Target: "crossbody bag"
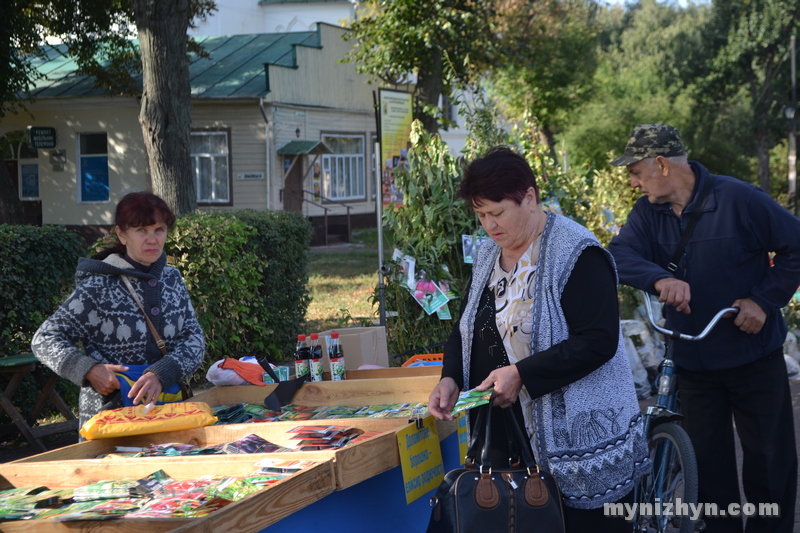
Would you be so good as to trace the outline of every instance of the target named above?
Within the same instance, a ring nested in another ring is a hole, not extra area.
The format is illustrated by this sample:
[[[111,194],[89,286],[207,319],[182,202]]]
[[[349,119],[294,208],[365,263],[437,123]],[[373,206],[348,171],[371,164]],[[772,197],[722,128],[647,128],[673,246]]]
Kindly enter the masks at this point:
[[[127,276],[121,275],[123,281],[130,292],[135,302],[142,312],[150,331],[154,338],[159,349],[163,355],[167,355],[168,352],[164,340],[162,339],[154,325],[147,315],[143,305]],[[188,381],[184,380],[180,380],[178,384],[180,388],[182,399],[186,400],[192,397],[193,393]]]

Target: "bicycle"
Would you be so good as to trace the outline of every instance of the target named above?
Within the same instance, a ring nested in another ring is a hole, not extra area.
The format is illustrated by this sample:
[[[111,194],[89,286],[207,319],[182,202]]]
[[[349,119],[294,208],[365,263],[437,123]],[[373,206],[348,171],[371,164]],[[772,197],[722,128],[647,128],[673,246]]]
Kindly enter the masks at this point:
[[[724,316],[731,314],[736,315],[740,309],[733,307],[723,309],[716,314],[700,334],[692,336],[664,328],[654,318],[649,294],[643,292],[649,321],[653,328],[665,337],[666,351],[663,359],[658,368],[659,373],[656,379],[657,395],[654,405],[648,407],[644,416],[644,429],[648,439],[653,471],[639,480],[634,487],[634,533],[694,533],[696,523],[692,518],[697,507],[698,491],[697,465],[694,450],[688,434],[678,423],[684,417],[677,412],[676,368],[671,358],[674,344],[676,340],[695,341],[703,340]]]

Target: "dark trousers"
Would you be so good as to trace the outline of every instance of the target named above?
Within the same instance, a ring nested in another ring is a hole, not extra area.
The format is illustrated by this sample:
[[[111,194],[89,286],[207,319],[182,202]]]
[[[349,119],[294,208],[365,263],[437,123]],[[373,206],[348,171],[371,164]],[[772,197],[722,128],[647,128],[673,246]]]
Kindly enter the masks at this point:
[[[593,509],[584,510],[563,506],[566,533],[630,533],[632,529],[632,523],[625,520],[624,516],[607,516],[604,511],[604,507]],[[633,490],[620,499],[615,503],[633,503]]]
[[[697,457],[699,476],[699,503],[716,503],[719,510],[727,512],[731,503],[741,504],[735,454],[733,427],[734,422],[741,442],[743,454],[742,479],[746,501],[754,504],[757,512],[760,504],[779,504],[779,517],[751,516],[746,517],[746,533],[792,533],[797,485],[797,458],[791,397],[782,349],[742,367],[718,371],[695,372],[679,369],[681,411],[686,417],[684,425],[691,438]],[[707,533],[742,533],[744,516],[706,516]]]

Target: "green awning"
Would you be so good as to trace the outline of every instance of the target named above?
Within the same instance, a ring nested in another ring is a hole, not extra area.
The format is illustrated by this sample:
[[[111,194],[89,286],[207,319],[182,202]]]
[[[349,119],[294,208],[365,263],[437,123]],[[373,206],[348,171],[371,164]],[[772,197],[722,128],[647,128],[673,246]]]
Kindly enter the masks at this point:
[[[291,141],[276,151],[278,155],[313,155],[330,154],[333,152],[321,141],[299,140]]]

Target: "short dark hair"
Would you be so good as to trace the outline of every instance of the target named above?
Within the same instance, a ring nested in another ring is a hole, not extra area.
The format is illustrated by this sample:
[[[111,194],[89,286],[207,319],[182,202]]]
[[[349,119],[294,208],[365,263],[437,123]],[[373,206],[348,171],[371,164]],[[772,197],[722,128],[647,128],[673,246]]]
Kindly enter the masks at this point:
[[[174,213],[167,203],[160,197],[150,192],[133,192],[124,196],[117,205],[115,215],[115,224],[123,231],[131,227],[142,227],[152,225],[162,221],[170,231],[173,228],[176,220]],[[126,252],[126,248],[116,237],[115,232],[112,231],[112,243],[91,257],[101,261],[115,252],[123,256]]]
[[[155,224],[159,221],[163,222],[169,229],[173,228],[176,218],[172,210],[162,198],[150,192],[134,192],[128,194],[121,199],[116,208],[115,225],[124,230],[130,227],[142,227]]]
[[[472,207],[480,205],[483,200],[498,202],[509,199],[520,205],[526,193],[531,186],[535,190],[537,204],[539,200],[539,190],[533,170],[523,157],[506,146],[498,146],[489,150],[480,158],[474,160],[466,169],[458,194]]]

